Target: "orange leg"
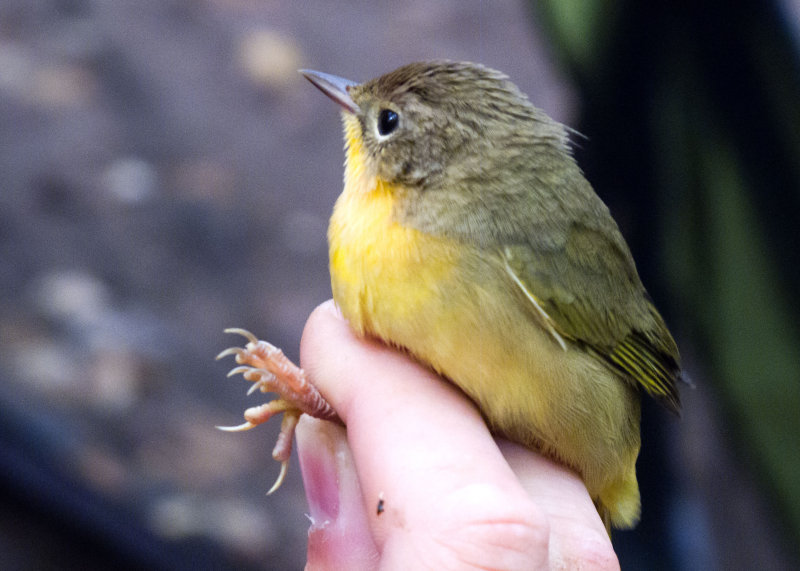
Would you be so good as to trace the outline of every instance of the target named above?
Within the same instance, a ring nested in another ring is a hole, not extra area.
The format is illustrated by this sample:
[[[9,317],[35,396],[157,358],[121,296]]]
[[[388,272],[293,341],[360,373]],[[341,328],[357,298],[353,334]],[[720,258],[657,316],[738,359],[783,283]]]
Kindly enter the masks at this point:
[[[217,428],[228,431],[239,431],[248,430],[268,420],[274,415],[284,413],[281,430],[272,455],[275,460],[282,463],[279,477],[268,493],[269,495],[279,488],[285,479],[291,454],[294,431],[300,416],[304,413],[321,419],[341,422],[333,408],[307,379],[305,373],[285,356],[281,350],[265,341],[259,340],[250,332],[242,329],[232,328],[224,331],[244,336],[249,341],[245,347],[232,347],[221,352],[216,358],[220,359],[227,356],[233,355],[239,365],[230,371],[229,376],[241,373],[245,379],[254,383],[249,390],[248,395],[257,390],[264,392],[274,392],[280,395],[278,399],[246,410],[244,414],[246,422],[238,426]]]

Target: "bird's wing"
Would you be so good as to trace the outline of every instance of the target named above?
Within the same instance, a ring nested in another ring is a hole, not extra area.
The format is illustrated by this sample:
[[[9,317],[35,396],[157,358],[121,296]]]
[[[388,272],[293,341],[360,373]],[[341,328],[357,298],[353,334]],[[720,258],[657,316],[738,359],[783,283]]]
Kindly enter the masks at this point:
[[[627,248],[619,235],[574,224],[557,245],[549,244],[547,248],[538,247],[536,240],[502,247],[502,258],[507,273],[527,299],[537,318],[558,344],[567,349],[567,341],[580,345],[600,356],[624,377],[677,413],[680,407],[676,381],[681,376],[677,347],[660,315],[653,305],[640,281]]]

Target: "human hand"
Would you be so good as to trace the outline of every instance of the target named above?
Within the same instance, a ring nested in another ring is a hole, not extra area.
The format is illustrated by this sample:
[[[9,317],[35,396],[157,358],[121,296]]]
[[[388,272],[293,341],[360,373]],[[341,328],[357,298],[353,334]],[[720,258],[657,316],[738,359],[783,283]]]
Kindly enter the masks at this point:
[[[301,346],[301,366],[348,427],[303,416],[297,430],[298,448],[312,522],[309,537],[307,569],[548,569],[552,568],[619,569],[619,565],[604,527],[580,478],[574,472],[514,443],[493,438],[474,404],[459,390],[407,356],[380,343],[356,338],[331,301],[318,306],[307,322]]]

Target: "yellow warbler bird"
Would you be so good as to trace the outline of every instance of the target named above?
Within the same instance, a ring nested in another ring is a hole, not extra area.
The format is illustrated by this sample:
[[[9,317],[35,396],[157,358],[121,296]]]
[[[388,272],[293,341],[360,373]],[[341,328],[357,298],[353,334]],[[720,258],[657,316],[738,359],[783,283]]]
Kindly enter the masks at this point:
[[[640,501],[635,466],[640,446],[640,392],[650,394],[676,413],[680,409],[676,381],[682,377],[677,346],[639,279],[630,251],[605,205],[584,178],[571,153],[567,130],[534,106],[505,75],[477,64],[442,61],[413,63],[361,84],[310,70],[301,73],[343,108],[346,154],[345,185],[333,211],[328,234],[333,297],[353,330],[402,348],[460,387],[478,406],[492,430],[569,465],[581,475],[607,526],[632,527],[640,516]],[[280,392],[280,400],[249,410],[243,430],[285,411],[283,432],[274,456],[286,465],[294,422],[303,411],[327,419],[336,415],[303,375],[275,349],[243,331],[251,340],[245,349],[230,349],[245,366],[236,369],[263,389]]]

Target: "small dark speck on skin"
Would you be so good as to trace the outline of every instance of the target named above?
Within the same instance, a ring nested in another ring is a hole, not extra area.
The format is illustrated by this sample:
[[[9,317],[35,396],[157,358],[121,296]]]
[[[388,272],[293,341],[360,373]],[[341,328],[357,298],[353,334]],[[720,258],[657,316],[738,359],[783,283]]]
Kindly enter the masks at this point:
[[[384,500],[382,496],[382,494],[380,494],[378,500],[376,513],[379,517],[384,511]]]

